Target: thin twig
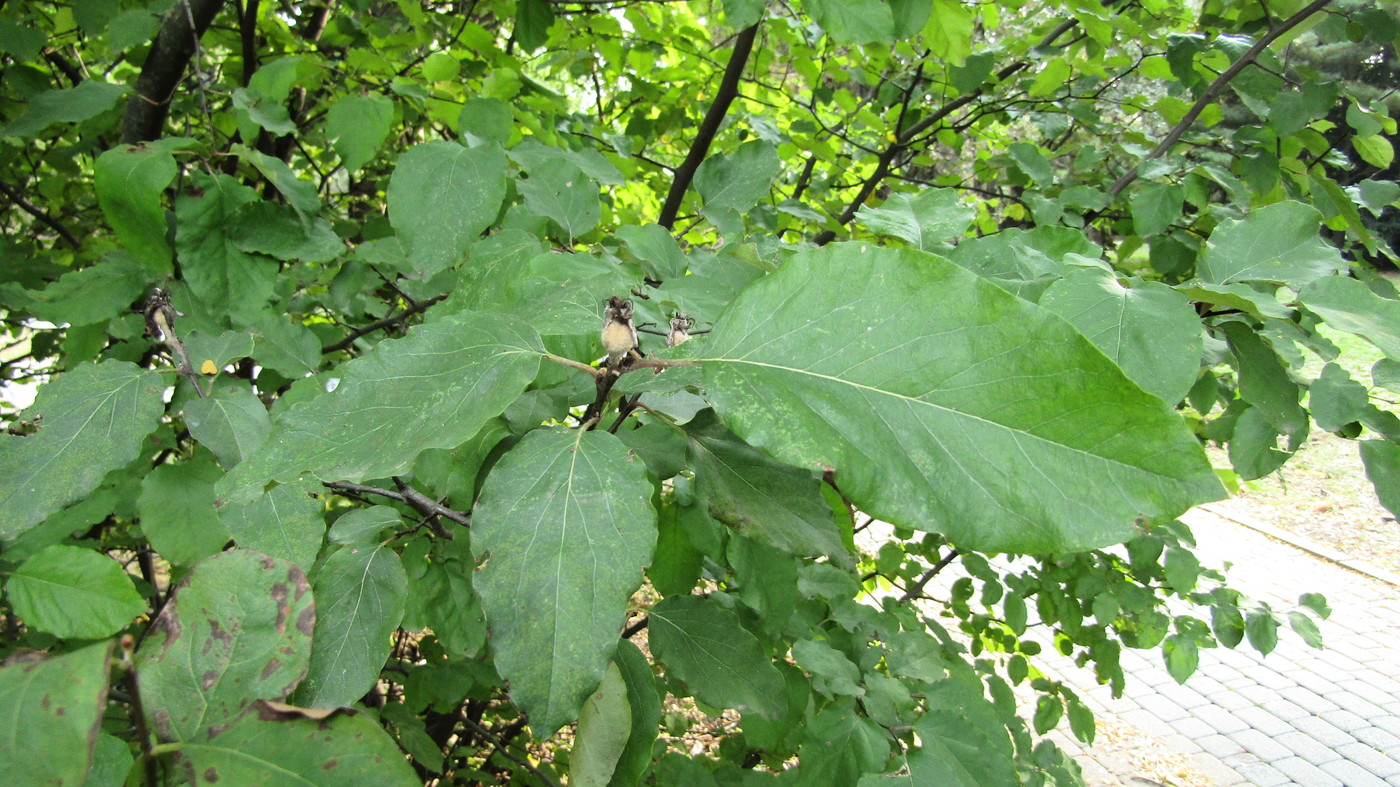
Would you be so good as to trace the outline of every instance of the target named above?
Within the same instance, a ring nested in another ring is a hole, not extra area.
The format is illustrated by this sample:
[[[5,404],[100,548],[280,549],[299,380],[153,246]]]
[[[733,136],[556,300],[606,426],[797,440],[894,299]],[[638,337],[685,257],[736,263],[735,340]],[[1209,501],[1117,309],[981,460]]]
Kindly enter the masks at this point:
[[[0,182],[0,192],[18,207],[55,231],[72,247],[76,249],[80,247],[80,243],[75,236],[44,211],[25,200],[20,194],[5,183]]]
[[[515,756],[505,747],[504,743],[488,730],[465,714],[459,714],[459,720],[493,745],[496,751],[509,760],[524,768],[546,784],[557,787],[557,783],[548,776],[527,762]]]
[[[423,311],[446,298],[446,293],[421,302],[414,302],[409,307],[398,313],[382,319],[353,331],[345,338],[322,349],[323,354],[328,354],[349,348],[360,338],[375,331],[401,323],[407,318]]]
[[[1163,139],[1142,161],[1146,162],[1162,156],[1179,141],[1181,137],[1194,123],[1205,108],[1224,87],[1245,68],[1249,66],[1272,42],[1329,4],[1332,0],[1315,0],[1263,36],[1233,64],[1223,72],[1210,84],[1184,116],[1171,128]],[[1111,197],[1116,197],[1137,178],[1140,164],[1117,179],[1108,192]]]
[[[377,495],[404,503],[426,516],[440,516],[467,527],[471,527],[471,518],[466,514],[451,508],[446,507],[406,485],[402,492],[342,481],[334,482],[323,482],[323,486],[338,493],[351,493],[347,496],[368,495]]]
[[[922,575],[906,592],[901,598],[901,602],[907,602],[921,594],[924,588],[934,577],[951,563],[959,554],[958,549],[952,549],[946,556]]]

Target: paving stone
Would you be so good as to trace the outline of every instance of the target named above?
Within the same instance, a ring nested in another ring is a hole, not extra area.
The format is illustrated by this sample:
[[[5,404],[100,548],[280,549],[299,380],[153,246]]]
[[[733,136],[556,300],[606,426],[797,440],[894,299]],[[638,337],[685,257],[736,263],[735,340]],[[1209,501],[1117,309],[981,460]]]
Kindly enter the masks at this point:
[[[1371,773],[1355,763],[1343,759],[1319,766],[1323,771],[1342,781],[1348,787],[1388,787],[1385,780]]]
[[[1370,722],[1353,712],[1343,709],[1328,711],[1318,715],[1322,719],[1345,731],[1350,731],[1369,726]]]
[[[1194,680],[1186,685],[1175,685],[1164,687],[1159,690],[1160,695],[1185,710],[1189,710],[1210,703],[1207,698],[1193,687]]]
[[[1157,718],[1155,714],[1142,708],[1134,708],[1121,714],[1122,720],[1142,733],[1156,737],[1164,737],[1174,732],[1171,726]]]
[[[1358,740],[1391,757],[1400,759],[1400,737],[1379,727],[1373,726],[1357,730],[1352,733]],[[1179,724],[1173,725],[1180,729]]]
[[[1281,698],[1297,705],[1309,713],[1316,714],[1339,709],[1337,705],[1333,702],[1300,685],[1282,690],[1279,694]]]
[[[1275,740],[1294,754],[1315,765],[1319,765],[1342,758],[1335,747],[1318,741],[1315,737],[1296,730],[1279,736]]]
[[[1361,696],[1350,692],[1340,691],[1326,696],[1326,698],[1334,702],[1343,710],[1352,712],[1363,718],[1373,718],[1386,714],[1379,706]]]
[[[1223,734],[1229,734],[1242,731],[1248,728],[1247,724],[1238,718],[1232,713],[1215,706],[1207,706],[1196,710],[1194,715],[1217,732]]]
[[[1276,769],[1289,778],[1291,782],[1302,787],[1345,787],[1341,781],[1322,770],[1312,763],[1298,757],[1293,757],[1270,764]]]
[[[1348,744],[1338,747],[1337,751],[1347,759],[1359,765],[1375,775],[1383,779],[1389,779],[1400,775],[1400,762],[1363,743]]]
[[[1252,728],[1229,734],[1228,737],[1240,744],[1245,750],[1254,755],[1264,762],[1269,762],[1285,759],[1293,754],[1289,749],[1279,743],[1272,737],[1256,729]]]
[[[1335,690],[1335,681],[1322,675],[1311,669],[1299,669],[1291,674],[1295,685],[1313,693],[1325,694]],[[1285,695],[1292,687],[1286,687],[1279,692]]]
[[[1400,736],[1400,715],[1380,717],[1372,720],[1374,725],[1394,735]]]
[[[1208,695],[1211,704],[1224,710],[1231,711],[1254,706],[1253,702],[1231,689],[1222,686],[1219,692]]]
[[[1175,703],[1160,695],[1150,695],[1139,700],[1140,706],[1151,713],[1160,721],[1170,723],[1187,718],[1190,714],[1184,709]]]
[[[1286,699],[1276,697],[1261,705],[1261,709],[1286,722],[1291,722],[1311,715],[1309,711]]]
[[[1195,743],[1209,754],[1222,760],[1233,755],[1243,753],[1244,749],[1239,743],[1224,735],[1216,733],[1196,739]]]
[[[1279,690],[1270,688],[1257,684],[1239,688],[1236,693],[1250,702],[1252,706],[1257,706],[1275,698],[1278,696]]]
[[[1322,744],[1333,748],[1355,741],[1354,736],[1320,717],[1308,717],[1294,722],[1295,728]]]
[[[1295,730],[1292,725],[1260,707],[1253,707],[1234,711],[1234,716],[1251,727],[1267,736],[1277,736]]]
[[[1187,758],[1188,762],[1192,767],[1211,780],[1216,787],[1247,787],[1248,782],[1243,776],[1216,757],[1204,752],[1200,752]]]
[[[1192,716],[1184,719],[1172,722],[1171,725],[1176,732],[1195,742],[1205,737],[1216,734],[1215,730],[1203,721]],[[1383,734],[1388,734],[1381,731],[1377,731]]]
[[[1250,784],[1259,787],[1278,787],[1292,783],[1290,778],[1274,767],[1266,763],[1255,762],[1232,766],[1239,774],[1249,780]]]

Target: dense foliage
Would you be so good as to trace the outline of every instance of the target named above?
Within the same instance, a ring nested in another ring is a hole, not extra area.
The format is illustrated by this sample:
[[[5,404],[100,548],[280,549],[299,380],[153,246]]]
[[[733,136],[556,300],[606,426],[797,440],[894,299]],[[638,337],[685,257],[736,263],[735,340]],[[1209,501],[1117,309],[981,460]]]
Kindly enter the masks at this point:
[[[1121,688],[1121,648],[1159,648],[1171,674],[1185,681],[1206,647],[1273,648],[1282,625],[1319,645],[1320,596],[1283,611],[1243,598],[1198,564],[1179,514],[1282,467],[1313,427],[1354,439],[1383,503],[1400,512],[1400,421],[1376,405],[1400,390],[1400,298],[1371,264],[1395,259],[1375,220],[1396,202],[1394,100],[1367,75],[1396,64],[1396,11],[1353,1],[969,3],[962,0],[476,1],[36,0],[0,4],[0,285],[7,433],[0,437],[0,572],[4,578],[0,727],[15,784],[222,783],[816,784],[1076,784],[1077,767],[1038,735],[1062,723],[1092,741],[1094,718],[1072,690],[1036,669],[1042,647],[1055,647]],[[1349,377],[1325,331],[1357,334],[1386,353],[1366,381]],[[605,305],[640,331],[639,354],[605,353],[599,332]],[[1211,467],[1206,442],[1228,446],[1228,467]],[[1337,65],[1342,50],[1371,70]]]

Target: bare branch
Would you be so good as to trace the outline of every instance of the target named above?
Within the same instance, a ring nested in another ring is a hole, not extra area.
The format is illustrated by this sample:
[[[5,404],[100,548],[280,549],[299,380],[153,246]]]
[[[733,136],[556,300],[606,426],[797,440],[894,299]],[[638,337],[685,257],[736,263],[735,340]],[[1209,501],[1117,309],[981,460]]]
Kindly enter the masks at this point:
[[[195,52],[197,42],[225,4],[225,0],[179,0],[164,17],[136,84],[136,94],[128,101],[123,120],[121,142],[130,145],[159,138],[169,110],[169,103]]]

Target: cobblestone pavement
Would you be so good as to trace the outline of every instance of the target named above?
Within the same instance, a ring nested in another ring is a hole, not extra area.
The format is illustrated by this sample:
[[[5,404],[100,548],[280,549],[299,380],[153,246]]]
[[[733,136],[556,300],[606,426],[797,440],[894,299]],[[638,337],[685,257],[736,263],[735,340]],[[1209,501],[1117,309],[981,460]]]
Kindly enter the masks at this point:
[[[1123,697],[1114,700],[1105,686],[1095,686],[1091,673],[1057,657],[1041,665],[1075,687],[1110,727],[1123,725],[1184,758],[1197,775],[1224,787],[1289,785],[1364,787],[1400,784],[1400,586],[1358,573],[1199,509],[1183,518],[1196,534],[1200,561],[1211,568],[1235,560],[1227,575],[1230,586],[1282,613],[1294,609],[1301,593],[1322,592],[1334,613],[1320,624],[1326,646],[1322,651],[1310,648],[1291,630],[1281,629],[1277,649],[1263,657],[1244,643],[1236,650],[1221,648],[1201,651],[1199,671],[1180,686],[1165,671],[1159,650],[1124,652],[1122,663],[1128,679]],[[1151,785],[1162,783],[1147,776],[1133,748],[1106,742],[1087,749],[1060,730],[1051,736],[1080,762],[1091,785]]]

